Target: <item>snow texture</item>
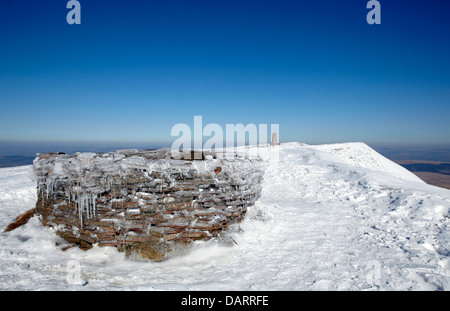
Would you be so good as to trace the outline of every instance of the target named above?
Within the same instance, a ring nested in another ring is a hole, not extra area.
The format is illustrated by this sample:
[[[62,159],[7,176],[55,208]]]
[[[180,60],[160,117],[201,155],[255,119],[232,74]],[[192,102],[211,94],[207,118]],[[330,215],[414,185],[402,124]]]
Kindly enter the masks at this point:
[[[234,243],[225,240],[196,242],[186,254],[158,263],[125,259],[125,255],[110,247],[96,247],[86,252],[73,247],[63,252],[64,242],[54,234],[54,229],[43,227],[36,216],[27,224],[9,233],[0,233],[0,290],[255,290],[450,290],[450,234],[449,229],[450,191],[425,184],[414,176],[361,143],[315,146],[293,143],[264,148],[261,152],[267,163],[261,198],[249,209],[244,221],[227,234]],[[30,166],[0,169],[0,225],[3,229],[21,213],[33,208],[36,201],[36,186],[30,175]],[[268,156],[279,151],[278,161]]]

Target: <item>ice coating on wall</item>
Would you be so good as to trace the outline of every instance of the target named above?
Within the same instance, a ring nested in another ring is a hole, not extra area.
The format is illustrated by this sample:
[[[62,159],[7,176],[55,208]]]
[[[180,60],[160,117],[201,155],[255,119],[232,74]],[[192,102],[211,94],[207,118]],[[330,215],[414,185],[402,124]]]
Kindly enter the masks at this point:
[[[216,158],[213,153],[206,155],[200,160],[183,160],[174,159],[169,149],[143,151],[133,150],[125,150],[108,153],[48,154],[39,154],[35,160],[33,166],[38,192],[37,212],[42,216],[44,225],[53,225],[66,226],[62,236],[75,241],[80,239],[89,244],[97,243],[106,245],[123,246],[128,242],[169,241],[179,241],[188,242],[194,239],[206,239],[216,236],[231,224],[242,220],[248,206],[253,204],[259,198],[263,173],[262,163],[259,159],[236,156],[232,158]],[[73,232],[74,227],[78,229],[77,234],[73,236],[67,232]]]

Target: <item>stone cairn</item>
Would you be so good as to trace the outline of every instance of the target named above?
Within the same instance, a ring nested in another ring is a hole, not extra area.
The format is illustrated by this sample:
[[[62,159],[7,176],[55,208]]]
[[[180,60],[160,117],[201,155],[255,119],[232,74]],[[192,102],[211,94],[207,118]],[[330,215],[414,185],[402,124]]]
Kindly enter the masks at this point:
[[[121,150],[109,153],[79,153],[70,155],[58,153],[39,153],[33,164],[33,169],[37,182],[38,199],[36,205],[36,212],[44,225],[55,228],[56,233],[71,244],[87,250],[95,244],[102,246],[113,246],[129,255],[137,255],[157,261],[162,260],[172,251],[195,240],[206,240],[216,237],[231,225],[241,221],[250,205],[254,204],[260,195],[263,172],[260,160],[237,156],[218,159],[213,153],[202,156],[200,160],[173,159],[170,149],[144,150]]]

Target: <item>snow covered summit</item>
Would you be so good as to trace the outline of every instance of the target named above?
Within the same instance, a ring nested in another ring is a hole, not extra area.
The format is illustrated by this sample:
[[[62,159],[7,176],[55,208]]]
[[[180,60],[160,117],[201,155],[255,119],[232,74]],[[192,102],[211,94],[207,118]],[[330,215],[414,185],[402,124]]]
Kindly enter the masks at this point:
[[[337,155],[342,160],[347,163],[369,169],[389,173],[400,179],[415,182],[423,182],[422,180],[408,170],[384,157],[364,143],[344,143],[340,144],[331,144],[314,146],[315,148]]]
[[[290,143],[261,149],[262,157],[268,159],[260,199],[249,209],[244,221],[227,235],[236,243],[212,241],[196,243],[193,249],[182,256],[159,263],[129,261],[115,249],[95,247],[87,252],[76,249],[62,250],[56,243],[61,242],[51,229],[42,227],[35,216],[28,224],[8,233],[1,233],[0,246],[0,289],[78,289],[81,285],[66,281],[72,267],[68,262],[79,262],[82,284],[90,290],[117,289],[211,290],[450,290],[450,233],[449,229],[450,191],[425,184],[411,173],[380,155],[366,145],[359,143],[311,146],[298,143]],[[36,188],[29,176],[30,167],[0,168],[0,225],[5,227],[19,214],[33,207],[36,200]],[[278,159],[268,156],[274,152],[279,152]]]

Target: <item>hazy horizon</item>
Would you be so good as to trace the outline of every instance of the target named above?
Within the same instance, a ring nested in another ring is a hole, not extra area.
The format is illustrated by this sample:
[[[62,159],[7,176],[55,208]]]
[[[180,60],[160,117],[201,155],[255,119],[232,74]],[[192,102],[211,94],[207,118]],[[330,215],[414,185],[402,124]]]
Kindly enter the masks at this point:
[[[148,142],[149,143],[141,142],[76,142],[35,142],[13,141],[0,141],[0,165],[4,157],[28,157],[28,160],[35,157],[36,153],[55,152],[73,153],[80,152],[109,152],[120,149],[154,149],[167,147],[171,148],[171,142],[162,143]],[[366,143],[371,147],[386,157],[392,160],[421,160],[450,162],[450,145],[438,144],[425,144],[419,145],[403,144],[374,144]],[[301,142],[311,145],[319,145],[324,143],[306,142]],[[331,144],[339,142],[328,142]]]

